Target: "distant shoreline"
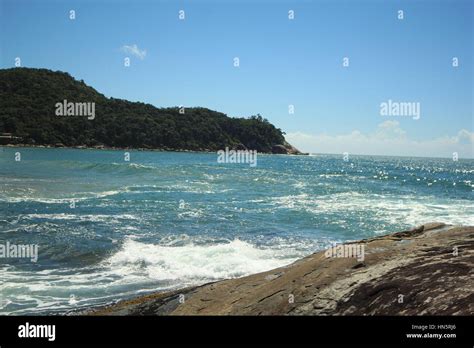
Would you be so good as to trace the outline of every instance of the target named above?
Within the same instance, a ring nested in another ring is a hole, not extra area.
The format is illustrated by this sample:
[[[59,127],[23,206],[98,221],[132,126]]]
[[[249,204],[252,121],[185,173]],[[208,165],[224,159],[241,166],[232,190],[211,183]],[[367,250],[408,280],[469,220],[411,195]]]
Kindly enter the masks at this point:
[[[0,144],[0,148],[35,148],[58,149],[69,149],[92,150],[124,150],[158,152],[203,153],[215,153],[220,150],[197,150],[179,149],[157,148],[133,148],[121,147],[99,146],[95,147],[87,146],[65,146],[43,145],[21,144]],[[420,156],[398,155],[387,155],[365,154],[351,154],[351,156],[389,157],[398,158],[434,159],[453,160],[449,157],[426,157]],[[270,155],[302,156],[342,156],[342,154],[330,153],[311,153],[289,154],[282,154],[267,152],[258,152],[259,154]],[[459,157],[459,160],[463,160],[472,161],[474,158],[463,157]]]
[[[57,149],[68,149],[91,150],[112,150],[116,151],[121,150],[140,151],[161,152],[173,152],[196,153],[206,153],[215,154],[218,150],[211,150],[207,149],[203,150],[178,149],[166,148],[134,148],[124,147],[96,146],[66,146],[44,145],[22,144],[0,144],[0,148],[34,148]],[[258,152],[259,154],[272,155],[278,155],[301,156],[306,156],[310,155],[309,153],[289,154],[284,154],[268,152]]]
[[[35,148],[58,149],[69,149],[92,150],[127,150],[140,151],[163,152],[187,152],[210,153],[214,153],[217,151],[205,150],[197,150],[179,149],[157,148],[136,148],[122,147],[100,146],[66,146],[44,145],[20,144],[2,144],[0,147],[7,148]]]

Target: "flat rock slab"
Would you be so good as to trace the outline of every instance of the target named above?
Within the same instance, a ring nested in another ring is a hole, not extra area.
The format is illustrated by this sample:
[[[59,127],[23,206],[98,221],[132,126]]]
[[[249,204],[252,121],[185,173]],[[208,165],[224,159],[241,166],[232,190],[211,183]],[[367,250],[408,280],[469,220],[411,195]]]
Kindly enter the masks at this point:
[[[345,244],[363,246],[363,258],[332,255],[323,250],[297,261],[290,265],[266,272],[235,279],[225,280],[172,292],[164,292],[144,296],[87,312],[93,315],[474,315],[474,227],[449,226],[439,223],[430,223],[411,230]]]

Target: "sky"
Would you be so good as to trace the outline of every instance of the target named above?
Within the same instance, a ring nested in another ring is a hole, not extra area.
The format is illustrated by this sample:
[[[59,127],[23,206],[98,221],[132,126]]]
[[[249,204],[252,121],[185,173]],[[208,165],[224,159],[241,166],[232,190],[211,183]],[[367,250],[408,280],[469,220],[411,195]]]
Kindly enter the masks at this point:
[[[65,71],[109,97],[145,102],[159,107],[178,106],[203,106],[237,118],[260,114],[285,132],[288,141],[304,152],[449,157],[456,151],[459,157],[474,158],[473,18],[474,2],[469,0],[396,1],[362,0],[342,1],[198,0],[189,1],[103,0],[0,0],[0,68],[14,68],[16,58],[21,58],[21,66]],[[419,116],[412,112],[381,114],[381,104],[390,102],[394,105],[405,103],[419,107]],[[125,66],[125,58],[130,58],[130,66]]]

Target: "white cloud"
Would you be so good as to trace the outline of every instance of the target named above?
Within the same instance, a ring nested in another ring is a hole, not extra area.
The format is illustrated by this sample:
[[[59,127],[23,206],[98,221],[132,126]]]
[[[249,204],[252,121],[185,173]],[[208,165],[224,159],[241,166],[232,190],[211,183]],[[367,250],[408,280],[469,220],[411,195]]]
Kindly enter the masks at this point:
[[[122,51],[128,54],[134,55],[135,56],[142,60],[145,58],[146,54],[146,50],[140,50],[136,44],[132,44],[134,45],[123,45],[121,48]]]
[[[326,153],[341,154],[345,152],[352,154],[408,156],[447,157],[452,157],[453,152],[457,152],[460,158],[474,158],[474,133],[462,128],[455,136],[447,136],[426,140],[411,139],[404,130],[400,127],[399,122],[390,120],[379,124],[375,132],[364,134],[357,130],[355,130],[348,134],[331,136],[326,134],[314,135],[301,132],[289,133],[286,136],[287,141],[302,151],[317,153]]]

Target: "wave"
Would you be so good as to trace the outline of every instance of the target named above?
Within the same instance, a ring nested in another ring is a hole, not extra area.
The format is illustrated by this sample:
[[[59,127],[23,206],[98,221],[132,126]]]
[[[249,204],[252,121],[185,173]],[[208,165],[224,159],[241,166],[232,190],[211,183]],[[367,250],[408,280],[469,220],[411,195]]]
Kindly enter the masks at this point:
[[[126,162],[120,163],[116,162],[104,163],[97,162],[75,161],[54,161],[55,166],[60,166],[66,169],[75,170],[84,170],[89,171],[91,170],[99,172],[112,172],[116,173],[118,171],[133,171],[135,172],[141,170],[156,170],[160,168],[150,165],[141,164],[133,162]]]
[[[61,213],[57,214],[28,214],[20,215],[20,220],[62,220],[85,221],[102,222],[106,221],[115,220],[139,220],[139,217],[129,214],[115,214],[111,215],[97,214],[86,214],[82,215],[72,214]]]
[[[181,184],[177,184],[165,186],[155,185],[129,186],[119,189],[115,189],[97,192],[77,192],[68,197],[62,197],[58,198],[54,197],[35,197],[32,193],[16,196],[0,194],[0,202],[11,203],[21,203],[25,202],[30,203],[53,204],[69,204],[73,201],[77,202],[81,202],[94,199],[109,198],[123,194],[142,194],[164,192],[176,192],[187,193],[212,194],[216,192],[207,188],[209,187],[208,183],[192,182],[193,183]],[[224,189],[219,192],[225,192],[232,191],[231,189]]]
[[[83,192],[77,193],[70,197],[55,198],[51,197],[43,197],[21,196],[17,197],[7,196],[0,197],[0,202],[13,203],[17,203],[28,202],[32,203],[55,204],[69,204],[73,201],[78,202],[84,201],[92,199],[102,198],[110,196],[114,196],[120,194],[128,192],[128,188],[125,188],[121,190],[111,190],[100,192]]]
[[[297,259],[294,250],[288,249],[284,250],[265,248],[258,248],[247,242],[237,239],[225,243],[198,245],[191,242],[181,246],[174,246],[142,243],[131,239],[127,239],[120,250],[104,262],[105,266],[115,270],[118,274],[125,275],[138,271],[152,279],[162,281],[198,282],[229,278],[234,278],[275,268],[291,263]]]
[[[394,227],[402,223],[407,226],[415,226],[424,222],[439,221],[455,225],[474,225],[474,201],[465,199],[440,199],[429,196],[418,197],[414,195],[389,195],[352,192],[346,192],[323,195],[312,195],[304,194],[275,197],[271,200],[271,204],[278,209],[287,209],[306,212],[316,216],[338,216],[342,222],[341,228],[348,224],[343,220],[355,216],[362,220],[366,216],[380,221],[391,228],[384,230],[374,230],[374,232],[383,232],[388,233],[393,231]],[[333,221],[336,226],[338,221]]]
[[[282,248],[282,244],[263,248],[239,239],[229,240],[225,242],[200,244],[201,240],[182,235],[166,239],[163,244],[147,244],[128,236],[115,252],[94,266],[79,268],[45,269],[32,272],[18,270],[11,266],[0,267],[0,294],[9,300],[0,302],[0,314],[20,314],[64,312],[68,310],[105,304],[121,299],[152,291],[176,289],[222,279],[234,278],[273,269],[292,263],[304,255],[303,250],[297,250],[297,243],[288,243]]]

